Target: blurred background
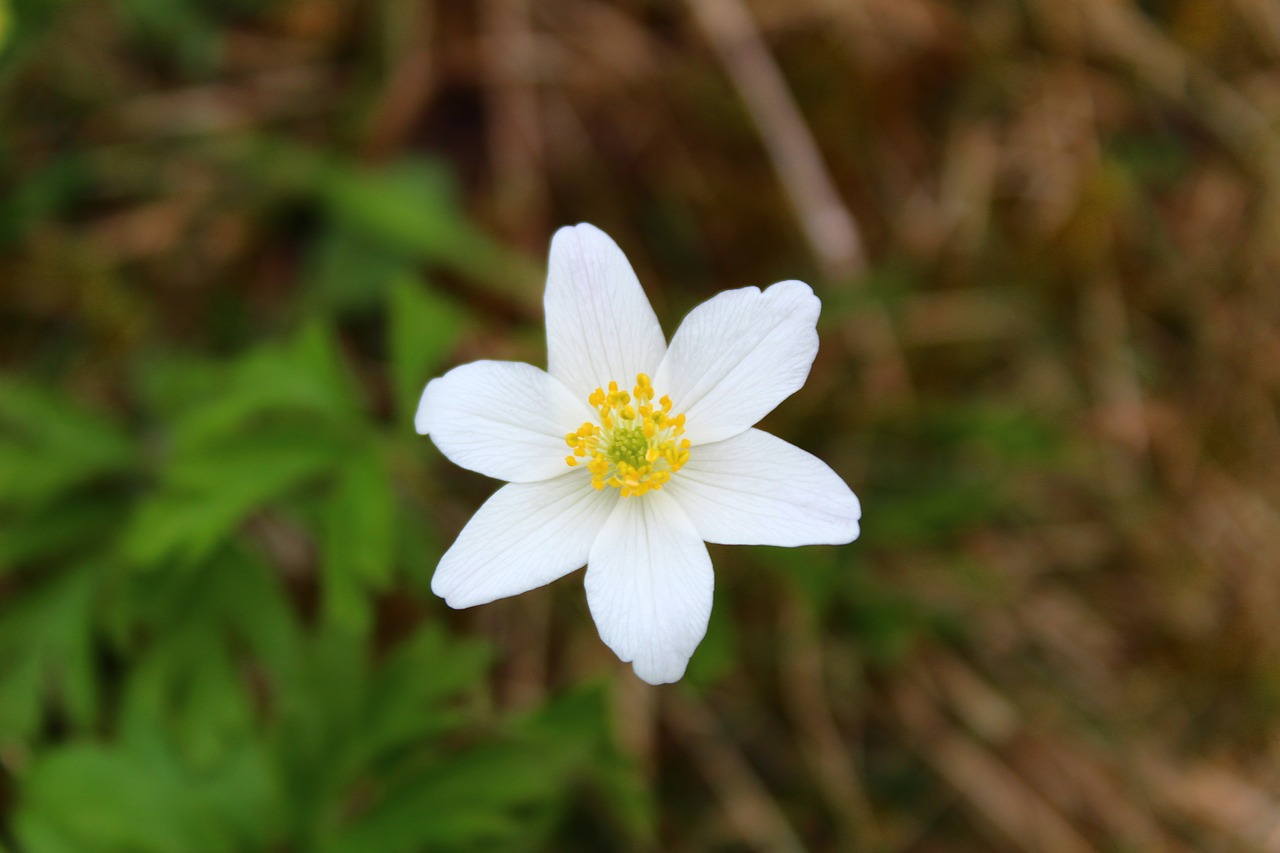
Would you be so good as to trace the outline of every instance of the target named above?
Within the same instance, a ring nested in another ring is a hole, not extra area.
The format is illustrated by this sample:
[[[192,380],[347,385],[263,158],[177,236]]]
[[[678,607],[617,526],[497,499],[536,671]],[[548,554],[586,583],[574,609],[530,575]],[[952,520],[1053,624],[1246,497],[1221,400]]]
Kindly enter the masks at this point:
[[[1280,850],[1280,145],[1280,4],[1273,0],[382,0],[0,0],[0,849],[11,853],[267,851],[997,851]],[[669,335],[687,310],[720,290],[802,277],[822,296],[821,351],[809,382],[763,425],[830,462],[864,500],[863,538],[849,547],[711,548],[718,584],[710,630],[681,684],[655,690],[637,681],[597,638],[577,575],[516,599],[454,613],[428,591],[436,560],[497,483],[451,466],[410,424],[423,383],[456,364],[487,357],[545,363],[540,301],[550,233],[578,220],[604,227],[629,254]]]

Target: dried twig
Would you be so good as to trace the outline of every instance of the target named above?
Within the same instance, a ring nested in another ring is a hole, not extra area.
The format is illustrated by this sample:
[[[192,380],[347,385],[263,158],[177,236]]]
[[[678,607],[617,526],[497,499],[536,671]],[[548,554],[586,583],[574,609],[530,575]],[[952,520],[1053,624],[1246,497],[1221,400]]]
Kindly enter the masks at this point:
[[[1247,849],[1280,853],[1280,802],[1229,769],[1204,765],[1189,767],[1172,765],[1152,754],[1138,763],[1139,771],[1158,796],[1164,799],[1168,805],[1212,827],[1213,832]]]
[[[479,6],[486,31],[485,49],[491,121],[488,138],[495,201],[504,219],[518,224],[523,233],[542,236],[546,231],[546,193],[543,167],[546,157],[539,112],[539,101],[532,70],[535,44],[529,0],[487,0]]]
[[[783,634],[786,647],[781,658],[781,693],[796,729],[802,751],[840,831],[843,849],[881,849],[882,843],[874,812],[863,788],[850,748],[845,744],[831,711],[829,695],[824,682],[823,651],[812,622],[812,616],[800,600],[794,596],[783,602]]]
[[[1092,382],[1104,430],[1112,440],[1112,464],[1105,467],[1118,494],[1131,494],[1139,486],[1141,466],[1147,462],[1151,445],[1144,405],[1144,393],[1131,350],[1128,311],[1119,285],[1112,277],[1102,274],[1082,290],[1081,329],[1090,345]]]
[[[373,109],[365,133],[363,153],[366,158],[376,162],[387,158],[401,149],[415,124],[429,104],[436,90],[437,76],[431,42],[434,29],[433,4],[399,4],[388,6],[389,14],[400,16],[396,21],[401,41],[394,51],[393,66]]]
[[[1090,42],[1096,49],[1122,62],[1158,94],[1187,108],[1190,114],[1198,117],[1242,163],[1249,167],[1266,186],[1269,211],[1278,217],[1280,208],[1280,138],[1263,113],[1241,94],[1152,25],[1128,3],[1111,0],[1088,0],[1080,5]]]
[[[777,801],[772,797],[747,760],[724,733],[709,709],[700,700],[690,697],[671,697],[663,705],[664,718],[673,734],[679,739],[717,796],[731,825],[746,845],[763,853],[803,853],[805,848]]]
[[[698,20],[724,64],[749,111],[774,164],[811,247],[829,278],[841,278],[861,273],[867,265],[858,222],[840,198],[815,141],[802,116],[777,65],[767,49],[752,18],[740,0],[688,0]]]
[[[950,727],[922,689],[903,681],[896,685],[889,697],[895,710],[895,719],[903,725],[917,745],[921,756],[933,766],[997,832],[1002,840],[1028,851],[1050,850],[1065,853],[1086,853],[1094,848],[1057,811],[985,747],[963,732]]]

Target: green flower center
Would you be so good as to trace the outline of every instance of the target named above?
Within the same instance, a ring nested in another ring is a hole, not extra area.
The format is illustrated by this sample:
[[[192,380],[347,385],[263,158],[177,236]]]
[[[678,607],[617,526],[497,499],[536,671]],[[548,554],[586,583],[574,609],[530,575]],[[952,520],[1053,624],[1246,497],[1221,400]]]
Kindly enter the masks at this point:
[[[611,437],[605,454],[608,459],[615,464],[623,462],[633,467],[638,468],[645,464],[645,458],[649,445],[640,427],[619,427],[614,430]]]

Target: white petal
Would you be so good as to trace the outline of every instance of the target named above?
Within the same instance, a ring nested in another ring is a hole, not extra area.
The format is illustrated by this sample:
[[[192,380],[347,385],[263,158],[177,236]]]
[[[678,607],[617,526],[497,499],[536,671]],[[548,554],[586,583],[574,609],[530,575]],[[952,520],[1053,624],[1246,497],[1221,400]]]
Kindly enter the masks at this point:
[[[806,283],[786,280],[762,292],[755,287],[723,292],[694,309],[677,330],[666,356],[652,381],[657,393],[670,395],[675,411],[687,415],[686,437],[694,444],[713,442],[737,435],[754,424],[804,384],[818,348],[816,325],[821,303]]]
[[[794,546],[814,544],[846,544],[859,536],[860,505],[856,496],[837,474],[820,459],[766,432],[751,429],[730,439],[693,448],[689,460],[663,489],[677,500],[704,540],[720,544]]]
[[[418,433],[429,434],[443,454],[460,467],[510,482],[531,482],[556,477],[573,470],[564,461],[569,451],[564,436],[595,416],[585,401],[576,399],[563,385],[535,366],[515,362],[479,361],[455,368],[426,386],[414,421]]]
[[[619,498],[616,490],[595,491],[586,472],[580,469],[568,476],[542,482],[505,485],[481,506],[440,561],[432,581],[432,591],[454,608],[466,608],[528,591],[554,581],[585,564],[592,544]]]
[[[549,373],[584,400],[596,387],[606,387],[612,379],[628,390],[634,383],[637,373],[652,374],[667,349],[661,327],[628,260],[613,240],[600,230],[586,223],[558,230],[551,243],[545,300]]]
[[[672,683],[682,677],[691,655],[705,634],[712,605],[714,579],[708,552],[692,523],[672,498],[660,491],[620,500],[591,549],[585,583],[589,607],[604,642],[624,661],[632,662],[636,675],[651,684]]]

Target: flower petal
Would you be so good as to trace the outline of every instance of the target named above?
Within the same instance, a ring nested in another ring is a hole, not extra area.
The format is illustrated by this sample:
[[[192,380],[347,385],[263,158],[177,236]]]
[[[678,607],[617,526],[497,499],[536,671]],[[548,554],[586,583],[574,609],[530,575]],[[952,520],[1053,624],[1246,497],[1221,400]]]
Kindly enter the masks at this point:
[[[693,653],[706,631],[712,604],[714,580],[709,555],[694,526],[673,499],[660,490],[637,498],[620,499],[591,549],[585,581],[588,604],[603,641],[624,661],[632,662],[636,675],[650,684],[672,683],[682,676]]]
[[[594,390],[614,380],[627,389],[634,383],[637,372],[651,373],[662,360],[666,346],[661,327],[628,260],[613,240],[600,230],[586,223],[558,230],[551,243],[545,300],[549,373],[583,400]]]
[[[859,536],[860,503],[855,495],[837,474],[817,457],[768,433],[754,428],[729,439],[695,448],[688,461],[663,489],[677,500],[704,540],[720,544],[794,546],[814,544],[847,544]]]
[[[592,489],[587,473],[580,469],[568,476],[537,483],[512,483],[501,488],[476,512],[441,560],[432,579],[432,591],[454,608],[470,607],[538,588],[584,565],[592,545],[619,499],[615,490],[600,492]]]
[[[816,325],[821,303],[806,283],[787,281],[775,284],[763,292],[754,287],[723,292],[694,309],[681,324],[662,363],[652,380],[655,388],[673,398],[674,410],[687,416],[686,435],[694,445],[722,440],[745,431],[804,384],[818,348]]]
[[[576,399],[563,385],[535,366],[515,362],[481,361],[460,366],[427,384],[414,421],[418,433],[429,434],[441,452],[455,464],[482,474],[512,482],[531,482],[556,477],[574,470],[564,463],[569,450],[564,436],[595,416],[584,400]]]

